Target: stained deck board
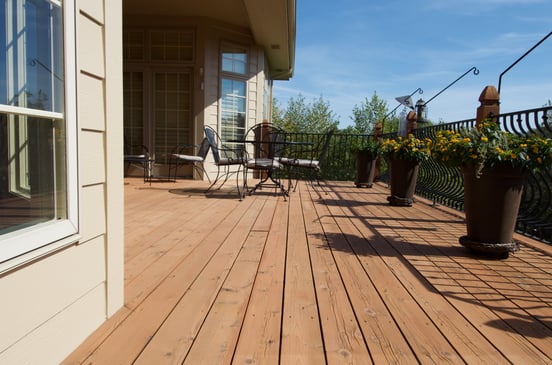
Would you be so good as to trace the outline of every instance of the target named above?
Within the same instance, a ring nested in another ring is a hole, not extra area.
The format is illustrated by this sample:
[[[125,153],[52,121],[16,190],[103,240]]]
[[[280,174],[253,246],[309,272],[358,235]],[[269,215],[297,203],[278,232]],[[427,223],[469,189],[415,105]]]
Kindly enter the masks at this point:
[[[325,353],[321,351],[324,347],[313,279],[307,239],[304,226],[304,219],[301,209],[301,200],[290,197],[288,202],[289,208],[289,214],[284,296],[280,361],[284,364],[312,364],[325,363]]]
[[[469,337],[464,336],[474,331],[469,327],[462,328],[462,332],[455,331],[461,335],[462,342],[449,331],[454,327],[452,323],[440,326],[445,330],[448,330],[447,337],[449,341],[455,341],[457,350],[461,350],[462,355],[467,362],[480,362],[491,363],[496,361],[501,362],[506,361],[506,359],[499,361],[501,356],[499,352],[487,346],[482,348],[482,346],[491,343],[480,337],[481,336]],[[510,343],[511,346],[507,345],[501,350],[511,361],[518,361],[525,356],[541,360],[541,354],[533,349],[530,343],[519,338],[515,339],[507,335],[507,328],[502,327],[503,333],[496,334],[502,337],[502,342],[506,344]],[[438,248],[439,246],[428,245],[426,240],[426,245],[412,244],[415,230],[406,234],[402,233],[402,228],[394,232],[400,231],[401,240],[394,239],[393,244],[393,248],[397,250],[403,257],[410,257],[409,262],[417,262],[414,259],[416,251],[420,251],[439,256],[439,250],[444,248]],[[461,265],[455,265],[453,261],[448,266],[449,275],[453,277],[456,281],[448,283],[450,288],[462,283],[468,283],[471,285],[460,286],[461,290],[473,295],[488,286],[485,282],[467,272]],[[454,317],[454,312],[445,310],[435,313],[434,318],[449,318]],[[415,282],[410,280],[406,275],[399,278],[402,283],[412,288]],[[488,318],[484,315],[476,319],[476,321],[492,320],[499,321],[500,315],[491,320],[493,313],[487,313]],[[395,256],[386,251],[377,252],[381,257],[385,257],[388,262],[390,257],[396,260]],[[462,313],[462,316],[473,316],[477,309],[472,309],[464,314],[461,309],[458,313]],[[428,293],[418,292],[413,294],[413,297],[420,298],[427,297]],[[458,255],[463,253],[455,247],[452,247],[453,251],[448,252],[458,251]],[[550,342],[550,337],[545,336],[546,342]],[[404,265],[396,265],[404,271]],[[435,305],[436,300],[426,302]],[[460,344],[465,342],[466,346],[462,349]],[[541,327],[538,321],[534,327]],[[420,306],[424,307],[424,302],[420,302]],[[538,337],[540,331],[534,331]],[[479,268],[485,265],[480,262]],[[426,252],[433,249],[432,253]],[[435,244],[440,245],[438,240]],[[396,210],[397,208],[386,208]],[[416,226],[412,224],[411,228]],[[470,262],[474,260],[471,257]],[[405,212],[404,208],[401,212]],[[474,336],[473,332],[470,336]]]
[[[281,325],[282,319],[283,295],[286,246],[288,219],[288,204],[276,204],[268,227],[266,245],[261,260],[242,327],[240,336],[234,356],[234,362],[238,364],[278,364],[279,358]],[[268,218],[263,216],[263,220]]]
[[[216,341],[217,336],[237,337],[237,333],[231,326],[233,322],[241,323],[245,307],[264,243],[266,232],[255,232],[248,234],[256,219],[259,208],[244,212],[235,228],[224,240],[223,244],[180,300],[137,360],[136,364],[159,364],[159,358],[163,359],[162,363],[180,364],[185,358],[189,364],[200,363],[192,359],[200,355],[208,363],[220,363],[214,359],[208,361],[209,356],[232,357],[227,352],[233,345],[222,345],[217,349],[205,349],[205,343],[213,342],[224,344],[225,340]],[[205,313],[206,318],[199,317],[196,312]],[[254,206],[262,207],[259,201]],[[230,294],[234,298],[227,298]]]
[[[144,252],[145,260],[139,260],[139,264],[133,265],[141,257],[137,256],[133,260],[126,263],[126,267],[135,270],[127,275],[127,284],[125,294],[127,306],[134,307],[154,288],[158,286],[177,265],[199,245],[201,245],[209,231],[202,229],[206,221],[210,221],[213,225],[225,227],[230,224],[229,229],[233,229],[232,222],[223,221],[228,215],[228,211],[216,207],[211,210],[192,207],[191,210],[196,211],[196,216],[183,223],[177,210],[171,220],[178,222],[181,228],[177,230],[172,229],[165,232],[156,229],[156,233],[162,233],[162,237],[151,233],[152,244]],[[224,230],[218,230],[219,235],[223,234]]]
[[[517,235],[523,249],[506,260],[488,260],[469,255],[458,243],[458,237],[466,233],[462,214],[419,199],[412,208],[390,207],[385,200],[389,192],[384,184],[377,184],[371,189],[357,189],[351,182],[331,182],[326,185],[327,194],[302,181],[287,202],[273,194],[259,193],[238,201],[234,191],[226,188],[207,195],[203,193],[208,185],[200,182],[154,183],[150,186],[130,178],[125,188],[125,307],[103,325],[66,360],[63,364],[229,364],[260,363],[265,364],[430,363],[552,363],[552,247]]]
[[[328,364],[368,364],[372,363],[371,357],[353,308],[349,300],[344,283],[332,252],[329,248],[323,228],[322,219],[317,215],[314,205],[307,196],[301,199],[309,250],[311,258],[312,273],[316,292],[317,302]],[[297,193],[308,195],[306,191],[302,189]]]
[[[353,306],[369,350],[374,363],[398,363],[411,364],[417,361],[407,342],[403,337],[399,328],[394,321],[384,302],[378,294],[368,274],[373,263],[378,258],[365,258],[370,262],[364,266],[358,256],[366,254],[365,247],[366,242],[359,236],[359,232],[348,219],[339,214],[334,219],[322,218],[328,215],[326,211],[320,210],[319,212],[329,247],[332,251],[340,271],[341,276],[348,290],[348,295]],[[359,250],[356,255],[352,255],[354,246]],[[354,244],[358,240],[363,241],[358,245]]]

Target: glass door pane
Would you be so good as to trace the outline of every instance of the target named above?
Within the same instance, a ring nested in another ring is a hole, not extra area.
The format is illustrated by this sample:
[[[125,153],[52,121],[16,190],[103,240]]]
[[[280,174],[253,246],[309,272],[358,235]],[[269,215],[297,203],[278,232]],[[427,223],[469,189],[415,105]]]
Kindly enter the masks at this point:
[[[192,99],[191,94],[192,80],[192,76],[190,72],[163,72],[159,71],[154,73],[154,92],[153,99],[154,103],[153,108],[154,154],[156,161],[166,161],[173,148],[177,145],[182,144],[189,144],[193,143],[192,134]]]

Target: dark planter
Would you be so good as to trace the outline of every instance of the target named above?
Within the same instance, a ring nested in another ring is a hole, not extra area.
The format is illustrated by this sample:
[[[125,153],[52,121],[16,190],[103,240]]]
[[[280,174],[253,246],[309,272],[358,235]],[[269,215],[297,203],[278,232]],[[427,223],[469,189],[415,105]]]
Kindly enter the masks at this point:
[[[397,160],[390,160],[390,179],[391,195],[387,199],[392,206],[412,206],[413,202],[413,197],[415,192],[416,182],[419,170],[419,163],[414,161],[397,159]]]
[[[507,257],[509,253],[519,250],[519,244],[512,240],[522,195],[525,176],[523,169],[506,166],[499,166],[484,169],[480,178],[476,178],[475,169],[471,168],[464,168],[464,205],[467,228],[467,236],[460,237],[460,243],[473,251],[489,254],[499,257]]]
[[[356,154],[356,178],[355,183],[356,187],[366,187],[371,188],[373,185],[375,174],[375,170],[377,157],[376,157],[371,153],[367,151],[357,151]]]

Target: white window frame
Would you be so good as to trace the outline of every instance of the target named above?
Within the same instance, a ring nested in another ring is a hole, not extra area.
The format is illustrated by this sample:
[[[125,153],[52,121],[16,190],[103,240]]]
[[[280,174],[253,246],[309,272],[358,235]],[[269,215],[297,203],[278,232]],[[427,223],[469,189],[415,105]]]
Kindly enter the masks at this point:
[[[62,6],[64,50],[65,94],[64,113],[44,111],[0,104],[0,112],[4,113],[24,115],[34,117],[57,119],[61,119],[65,121],[66,146],[66,175],[67,219],[46,222],[34,225],[27,228],[11,232],[0,236],[0,273],[9,270],[69,245],[73,244],[79,240],[78,201],[78,184],[77,127],[76,48],[76,29],[75,24],[76,18],[75,1],[50,0],[51,3]]]
[[[220,105],[219,111],[219,132],[222,137],[224,128],[223,119],[223,105],[222,101],[223,97],[222,88],[223,80],[228,80],[232,81],[243,82],[245,86],[245,96],[244,94],[245,104],[244,127],[243,133],[245,134],[248,129],[248,125],[249,83],[249,74],[250,52],[248,47],[230,42],[222,42],[219,53],[220,61],[220,65],[219,70],[220,74],[219,81]],[[239,49],[243,50],[246,57],[245,68],[244,73],[232,70],[224,70],[224,54],[226,49]]]

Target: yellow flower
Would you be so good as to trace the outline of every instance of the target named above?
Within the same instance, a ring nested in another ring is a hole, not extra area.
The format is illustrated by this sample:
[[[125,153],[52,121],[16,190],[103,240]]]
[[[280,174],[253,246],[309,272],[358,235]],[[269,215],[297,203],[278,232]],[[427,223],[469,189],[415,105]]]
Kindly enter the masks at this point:
[[[481,136],[481,141],[484,142],[488,142],[488,138],[484,136],[482,138]]]

